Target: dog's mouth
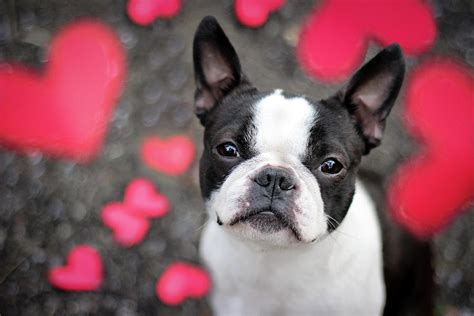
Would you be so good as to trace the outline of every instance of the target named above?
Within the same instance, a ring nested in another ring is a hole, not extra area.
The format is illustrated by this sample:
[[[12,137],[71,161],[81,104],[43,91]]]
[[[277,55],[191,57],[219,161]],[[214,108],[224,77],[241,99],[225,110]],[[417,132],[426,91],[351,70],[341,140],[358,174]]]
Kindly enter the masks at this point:
[[[244,223],[248,224],[253,228],[263,233],[274,233],[280,231],[284,229],[290,229],[298,240],[300,240],[300,236],[292,220],[282,212],[274,210],[270,208],[268,209],[258,209],[247,211],[242,214],[237,215],[228,225],[232,226],[239,223]]]

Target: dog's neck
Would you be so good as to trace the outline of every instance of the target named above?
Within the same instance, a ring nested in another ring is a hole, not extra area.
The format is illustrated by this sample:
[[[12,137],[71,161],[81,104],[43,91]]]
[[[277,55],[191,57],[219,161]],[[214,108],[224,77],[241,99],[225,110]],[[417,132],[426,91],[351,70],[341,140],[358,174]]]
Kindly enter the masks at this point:
[[[273,314],[292,315],[306,314],[331,315],[380,315],[384,300],[381,238],[374,205],[364,189],[358,183],[353,202],[344,220],[338,228],[321,240],[303,245],[295,245],[284,248],[271,247],[253,241],[242,239],[227,231],[211,219],[203,232],[200,250],[203,261],[213,273],[215,293],[212,297],[212,304],[217,315],[269,315]],[[365,290],[359,290],[362,283]]]

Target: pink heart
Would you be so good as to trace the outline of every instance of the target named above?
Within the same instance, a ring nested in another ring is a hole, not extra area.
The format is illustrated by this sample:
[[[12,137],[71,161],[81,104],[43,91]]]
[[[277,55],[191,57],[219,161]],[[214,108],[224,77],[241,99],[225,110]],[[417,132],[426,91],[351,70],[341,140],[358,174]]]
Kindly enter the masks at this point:
[[[141,217],[132,214],[126,205],[114,202],[106,205],[103,209],[101,214],[103,223],[107,226],[112,229],[114,235],[114,239],[120,244],[126,247],[130,247],[139,243],[142,241],[149,229],[149,221]]]
[[[181,262],[175,262],[168,266],[157,282],[156,287],[156,294],[160,300],[169,305],[177,305],[183,302],[187,298],[199,298],[205,296],[208,292],[211,286],[211,281],[206,271],[197,266]]]
[[[160,217],[165,215],[169,209],[169,202],[166,196],[155,192],[154,186],[152,182],[143,178],[137,178],[130,182],[126,189],[124,199],[124,204],[126,205],[130,212],[137,216],[144,217]]]
[[[188,138],[184,136],[173,136],[173,137],[163,140],[158,137],[150,137],[145,140],[142,146],[142,157],[145,163],[150,167],[171,176],[177,176],[186,172],[193,161],[195,156],[195,148],[193,142]]]
[[[68,256],[66,266],[51,268],[48,273],[48,280],[54,287],[70,291],[88,291],[95,290],[100,287],[103,279],[103,269],[100,255],[93,247],[86,245],[80,245],[71,250]]]
[[[473,95],[474,87],[473,69],[446,58],[436,58],[426,61],[417,67],[412,73],[407,87],[405,111],[406,125],[422,144],[420,151],[400,167],[392,180],[389,188],[388,203],[395,218],[412,232],[421,238],[429,238],[444,227],[474,199],[474,99]]]
[[[181,7],[181,0],[129,0],[127,10],[128,15],[133,22],[139,25],[145,26],[153,22],[157,18],[161,17],[166,18],[172,18],[180,11]]]
[[[297,56],[300,63],[308,74],[326,81],[338,81],[344,79],[354,71],[363,60],[370,40],[375,40],[384,47],[395,42],[399,43],[405,53],[411,55],[417,55],[426,51],[433,45],[436,35],[436,27],[429,1],[419,0],[375,1],[371,0],[327,0],[322,2],[306,22],[301,32],[297,50]]]
[[[110,116],[121,93],[125,74],[125,54],[117,37],[109,28],[100,22],[89,20],[80,20],[67,26],[55,36],[48,53],[48,65],[40,72],[18,64],[0,63],[0,145],[24,152],[33,150],[56,156],[75,159],[83,162],[92,159],[100,149]]]
[[[235,0],[234,5],[235,12],[236,16],[240,23],[249,27],[253,27],[254,28],[259,27],[266,23],[268,18],[269,14],[277,10],[285,4],[285,0]]]

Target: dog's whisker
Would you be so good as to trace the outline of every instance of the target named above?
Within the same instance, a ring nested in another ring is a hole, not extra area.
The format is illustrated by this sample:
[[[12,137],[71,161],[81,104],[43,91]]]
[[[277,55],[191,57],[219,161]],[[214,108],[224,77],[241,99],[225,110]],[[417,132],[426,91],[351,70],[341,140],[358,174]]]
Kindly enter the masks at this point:
[[[331,220],[335,222],[335,224],[340,225],[340,222],[339,222],[331,216],[328,214],[325,215],[327,216],[329,220]]]
[[[327,214],[326,214],[328,221],[329,225],[333,228],[333,232],[337,232],[337,233],[342,235],[346,237],[353,238],[355,237],[341,230],[335,229],[340,225],[340,222],[339,222],[331,216]],[[338,226],[336,226],[337,224]]]
[[[202,225],[196,228],[194,232],[198,232],[202,230],[207,224],[211,222],[212,221],[208,218]]]

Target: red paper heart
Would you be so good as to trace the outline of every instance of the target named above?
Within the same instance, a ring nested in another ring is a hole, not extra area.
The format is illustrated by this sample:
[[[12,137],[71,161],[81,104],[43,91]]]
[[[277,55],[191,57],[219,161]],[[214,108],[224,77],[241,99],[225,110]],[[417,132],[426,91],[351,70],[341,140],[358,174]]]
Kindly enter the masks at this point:
[[[254,28],[259,27],[266,23],[268,18],[269,14],[277,10],[285,4],[285,0],[235,0],[234,5],[235,12],[236,16],[240,23],[249,27],[253,27]]]
[[[114,234],[114,240],[125,247],[129,247],[137,244],[142,241],[149,229],[149,221],[142,217],[131,214],[126,205],[119,203],[112,203],[106,204],[102,211],[102,220],[105,225],[111,228]]]
[[[157,282],[156,287],[156,294],[160,300],[169,305],[177,305],[183,302],[187,298],[199,298],[205,296],[211,287],[211,281],[206,271],[199,267],[182,262],[175,262],[167,267]]]
[[[418,66],[411,76],[406,97],[406,123],[414,135],[418,136],[423,144],[422,150],[398,170],[391,183],[388,200],[393,216],[415,234],[422,238],[428,238],[448,224],[470,201],[474,200],[474,100],[474,78],[472,70],[449,59],[435,59]]]
[[[156,169],[156,170],[172,176],[176,176],[185,173],[194,159],[195,155],[195,149],[194,145],[190,139],[184,136],[175,136],[165,140],[163,140],[157,137],[150,137],[145,140],[142,147],[142,157],[145,163],[151,168]]]
[[[137,216],[144,217],[160,217],[165,215],[169,209],[169,202],[166,196],[155,192],[154,186],[152,182],[143,178],[138,178],[130,182],[125,192],[124,203],[130,210],[128,210]]]
[[[50,284],[57,288],[70,291],[88,291],[95,290],[100,287],[103,279],[103,269],[100,255],[93,247],[86,245],[81,245],[72,249],[67,258],[67,265],[62,267],[56,267],[49,270],[48,277]]]
[[[166,18],[172,18],[180,11],[181,7],[181,0],[129,0],[127,8],[127,13],[131,20],[135,23],[143,26],[147,25],[151,23],[157,18],[161,17]]]
[[[325,0],[314,12],[302,29],[297,49],[297,55],[300,63],[308,74],[327,81],[336,81],[344,79],[354,71],[363,60],[370,40],[375,40],[384,47],[395,42],[399,43],[405,54],[416,55],[428,50],[434,42],[436,35],[436,26],[429,3],[423,0],[407,0],[385,1],[361,0]]]
[[[37,150],[47,154],[84,161],[93,158],[101,146],[110,115],[122,90],[125,71],[125,58],[123,50],[115,34],[107,27],[98,21],[82,20],[69,25],[59,32],[52,43],[48,55],[48,64],[41,74],[17,64],[4,63],[0,65],[0,144],[19,151]]]

